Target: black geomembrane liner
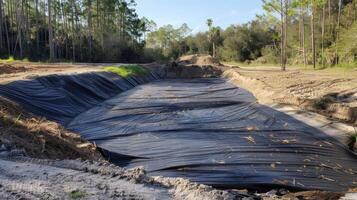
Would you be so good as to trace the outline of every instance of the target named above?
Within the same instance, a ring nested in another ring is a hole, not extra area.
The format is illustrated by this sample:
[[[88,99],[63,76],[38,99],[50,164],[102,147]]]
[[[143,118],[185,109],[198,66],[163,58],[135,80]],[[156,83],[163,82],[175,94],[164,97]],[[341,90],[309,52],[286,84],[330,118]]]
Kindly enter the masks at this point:
[[[337,141],[316,129],[283,113],[257,103],[253,95],[247,91],[234,86],[223,79],[216,78],[208,79],[168,79],[160,80],[154,75],[125,79],[109,72],[43,77],[28,81],[18,81],[5,85],[0,85],[0,95],[7,97],[21,104],[29,111],[64,124],[68,129],[78,132],[85,138],[95,143],[111,162],[124,167],[144,166],[150,175],[156,175],[172,177],[184,177],[196,182],[207,184],[222,188],[243,188],[252,189],[282,187],[297,189],[315,189],[335,191],[343,191],[357,186],[357,157]]]

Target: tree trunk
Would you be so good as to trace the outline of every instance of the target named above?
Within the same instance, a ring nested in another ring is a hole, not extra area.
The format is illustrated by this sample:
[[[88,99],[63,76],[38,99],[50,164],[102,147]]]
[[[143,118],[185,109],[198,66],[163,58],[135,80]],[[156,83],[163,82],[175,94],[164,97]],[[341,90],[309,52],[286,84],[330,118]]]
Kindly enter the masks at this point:
[[[314,9],[315,9],[313,5],[312,6],[311,11],[312,9],[311,16],[311,38],[312,46],[313,62],[313,67],[315,70],[316,66],[316,54],[315,37],[315,27],[314,23],[315,19],[315,13]]]
[[[9,29],[8,24],[5,20],[4,25],[5,33],[7,45],[7,54],[10,55],[11,51],[11,47],[9,35]],[[5,13],[5,7],[4,10],[4,17],[6,16]]]
[[[75,62],[76,60],[76,55],[75,40],[76,36],[75,38],[76,30],[75,25],[74,20],[75,22],[74,17],[75,10],[74,5],[74,1],[72,0],[71,4],[72,6],[71,18],[72,30],[72,61]]]
[[[339,6],[338,13],[338,17],[337,24],[336,35],[335,50],[335,64],[339,64],[338,48],[339,33],[340,29],[340,20],[341,14],[342,0],[339,0],[339,3],[338,8]]]
[[[304,13],[304,9],[302,6],[301,11],[301,37],[302,43],[303,59],[304,65],[306,68],[307,62],[306,48],[305,41],[305,22],[304,17],[305,11]]]
[[[88,5],[88,23],[89,35],[88,39],[89,45],[89,61],[92,61],[92,14],[91,10],[92,8],[92,4],[91,0],[89,0]]]
[[[214,41],[213,44],[213,57],[216,58],[216,46]]]
[[[325,67],[325,63],[324,48],[324,42],[325,26],[325,4],[323,5],[322,16],[322,20],[321,29],[322,27],[321,34],[321,59],[322,67]]]
[[[36,42],[37,54],[38,54],[40,43],[39,38],[40,40],[39,36],[40,38],[39,31],[39,11],[38,4],[38,0],[35,1],[36,13]]]
[[[284,60],[285,60],[284,55],[285,55],[284,52],[284,43],[285,39],[284,38],[285,34],[284,33],[284,17],[283,4],[283,0],[280,0],[281,10],[280,12],[281,16],[280,15],[281,19],[281,46],[280,44],[281,48],[281,68],[284,72],[285,68],[285,67]]]
[[[53,35],[52,18],[52,14],[51,1],[53,0],[48,0],[48,23],[49,39],[50,56],[50,61],[53,62],[54,60],[54,46]]]
[[[15,53],[17,44],[17,41],[19,44],[19,54],[20,58],[23,58],[23,53],[22,36],[22,28],[23,24],[22,11],[22,5],[20,1],[17,1],[16,4],[16,10],[17,28],[17,32],[18,32],[16,41],[14,49],[14,53]]]
[[[2,6],[3,8],[2,4],[2,0],[0,0],[0,53],[3,47],[3,25],[5,20],[3,20],[3,11]]]
[[[284,12],[285,17],[284,24],[284,66],[283,70],[285,71],[286,70],[287,58],[287,35],[288,19],[288,9],[289,5],[288,0],[285,0],[285,8]]]
[[[30,37],[30,15],[29,17],[30,13],[30,6],[28,2],[28,0],[25,1],[26,18],[26,27],[25,31],[26,35],[25,33],[26,39],[26,51],[28,51],[30,44],[31,40],[30,39],[31,35]]]

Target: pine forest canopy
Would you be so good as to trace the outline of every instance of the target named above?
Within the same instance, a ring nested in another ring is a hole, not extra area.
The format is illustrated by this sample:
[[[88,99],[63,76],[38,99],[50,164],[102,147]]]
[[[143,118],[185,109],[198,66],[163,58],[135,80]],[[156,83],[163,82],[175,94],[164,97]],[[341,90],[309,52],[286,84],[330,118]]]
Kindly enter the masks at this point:
[[[224,61],[230,61],[281,64],[284,70],[286,64],[300,64],[326,67],[340,65],[357,66],[357,0],[262,0],[265,13],[257,16],[250,23],[233,25],[227,28],[223,29],[216,25],[214,20],[208,18],[206,25],[208,32],[193,33],[186,23],[177,28],[169,24],[158,28],[152,20],[139,17],[135,9],[136,2],[132,0],[0,0],[0,57],[5,58],[11,56],[18,58],[27,58],[31,60],[58,60],[82,62],[146,62],[150,61],[175,58],[187,54],[210,54]]]
[[[32,0],[0,0],[0,48],[2,57],[13,56],[17,58],[28,58],[32,60],[41,60],[45,59],[58,60],[65,60],[93,62],[102,61],[131,61],[137,59],[142,53],[144,42],[142,39],[143,34],[147,31],[148,20],[144,18],[139,19],[135,9],[135,2],[131,0]]]

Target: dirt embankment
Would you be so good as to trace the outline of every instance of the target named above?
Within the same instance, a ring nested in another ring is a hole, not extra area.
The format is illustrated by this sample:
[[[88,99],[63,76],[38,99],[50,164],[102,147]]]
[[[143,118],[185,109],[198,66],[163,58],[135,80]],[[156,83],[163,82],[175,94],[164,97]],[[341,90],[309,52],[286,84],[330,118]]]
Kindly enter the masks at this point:
[[[223,65],[217,59],[207,55],[191,55],[187,56],[184,56],[177,59],[177,60],[170,63],[166,70],[166,77],[169,78],[202,78],[218,77],[222,74],[223,70],[222,69]]]
[[[234,78],[237,83],[251,91],[257,96],[260,102],[287,104],[297,106],[304,109],[318,113],[339,121],[357,125],[357,72],[353,71],[348,73],[349,74],[325,71],[306,71],[294,69],[283,72],[275,68],[262,68],[247,68],[231,69],[225,72],[227,77]]]
[[[23,72],[27,71],[27,68],[26,68],[22,66],[14,66],[7,64],[2,64],[4,65],[0,65],[0,75],[3,74],[9,74]]]
[[[34,78],[39,76],[43,76],[53,74],[59,74],[80,73],[96,71],[101,70],[102,66],[91,64],[79,64],[57,63],[52,64],[42,63],[28,63],[16,62],[14,63],[0,63],[0,84],[5,84],[10,82],[15,81]]]
[[[58,124],[30,114],[25,111],[18,105],[4,98],[0,97],[0,151],[9,151],[17,149],[23,150],[23,154],[35,158],[58,159],[75,159],[79,158],[93,160],[101,160],[102,157],[94,145],[82,139],[79,135],[66,130]]]

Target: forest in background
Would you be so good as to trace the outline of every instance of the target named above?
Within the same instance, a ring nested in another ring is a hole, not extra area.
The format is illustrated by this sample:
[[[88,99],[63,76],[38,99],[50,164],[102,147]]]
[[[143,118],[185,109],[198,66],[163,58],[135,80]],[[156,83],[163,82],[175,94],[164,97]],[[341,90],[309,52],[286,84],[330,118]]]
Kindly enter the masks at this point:
[[[152,20],[139,17],[135,9],[135,0],[0,0],[0,58],[13,57],[17,59],[22,59],[26,58],[32,61],[62,61],[85,62],[144,62],[173,59],[186,54],[210,54],[224,61],[228,61],[263,64],[281,64],[284,69],[286,64],[295,65],[313,65],[317,67],[342,66],[357,66],[357,0],[263,0],[263,7],[266,12],[248,23],[232,25],[225,29],[219,28],[212,19],[207,19],[207,32],[193,33],[186,23],[177,28],[169,24],[158,28]]]
[[[143,59],[145,42],[142,40],[142,36],[147,32],[151,22],[145,18],[139,18],[135,10],[136,1],[116,0],[0,0],[0,45],[1,57],[4,58],[12,56],[18,59],[26,58],[33,61],[40,60],[61,61],[88,62],[132,62]]]
[[[170,25],[164,26],[148,34],[147,45],[149,48],[160,49],[163,55],[167,57],[177,57],[184,54],[210,54],[219,58],[223,61],[229,61],[260,64],[281,64],[284,70],[286,64],[295,65],[310,65],[321,68],[333,66],[353,67],[357,67],[357,0],[263,0],[263,7],[266,12],[262,15],[258,15],[255,19],[248,23],[237,25],[232,25],[225,29],[215,26],[213,21],[209,19],[207,21],[208,31],[190,35],[189,28],[184,25],[176,29]]]

